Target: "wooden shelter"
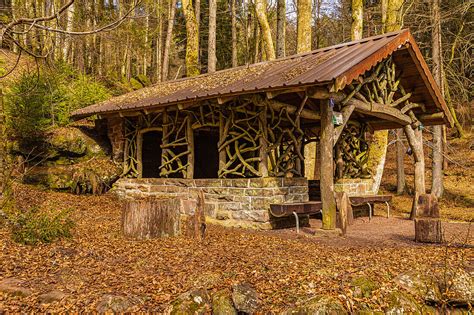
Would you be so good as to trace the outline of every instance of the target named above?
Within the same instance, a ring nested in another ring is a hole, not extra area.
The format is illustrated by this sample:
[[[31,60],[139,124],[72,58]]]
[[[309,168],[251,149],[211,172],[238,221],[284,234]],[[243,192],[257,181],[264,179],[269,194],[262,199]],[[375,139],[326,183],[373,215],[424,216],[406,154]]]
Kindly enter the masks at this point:
[[[325,228],[333,228],[335,222],[334,177],[355,180],[372,176],[366,165],[366,134],[378,130],[404,128],[416,160],[422,156],[422,147],[417,136],[424,126],[452,123],[452,117],[412,36],[407,29],[275,60],[162,83],[126,94],[74,112],[73,117],[78,119],[94,115],[100,120],[106,121],[115,159],[123,163],[123,178],[116,184],[118,192],[128,197],[155,195],[188,198],[198,191],[204,191],[206,196],[206,215],[228,225],[267,227],[275,226],[276,219],[269,214],[271,204],[308,203],[310,191],[304,168],[304,147],[313,141],[319,144],[318,158],[320,162],[320,190]]]

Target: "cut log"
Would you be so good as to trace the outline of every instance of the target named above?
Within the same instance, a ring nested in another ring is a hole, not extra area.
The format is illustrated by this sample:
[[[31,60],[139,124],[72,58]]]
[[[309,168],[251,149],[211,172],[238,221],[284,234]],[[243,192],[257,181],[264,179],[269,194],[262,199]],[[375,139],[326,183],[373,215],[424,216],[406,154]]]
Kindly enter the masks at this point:
[[[122,214],[122,230],[126,238],[141,239],[148,239],[162,237],[175,236],[179,234],[180,230],[180,199],[162,199],[148,198],[150,199],[130,200],[126,200]]]
[[[410,215],[410,219],[421,218],[440,218],[438,201],[436,196],[431,194],[419,194],[415,192],[415,196],[413,200],[412,211]]]
[[[442,243],[442,235],[441,220],[436,218],[416,218],[415,221],[415,242],[436,243]]]
[[[205,205],[204,196],[202,190],[197,199],[197,203],[193,213],[187,216],[182,216],[183,224],[183,234],[188,237],[196,239],[202,241],[205,237],[207,226],[206,226],[204,209]]]

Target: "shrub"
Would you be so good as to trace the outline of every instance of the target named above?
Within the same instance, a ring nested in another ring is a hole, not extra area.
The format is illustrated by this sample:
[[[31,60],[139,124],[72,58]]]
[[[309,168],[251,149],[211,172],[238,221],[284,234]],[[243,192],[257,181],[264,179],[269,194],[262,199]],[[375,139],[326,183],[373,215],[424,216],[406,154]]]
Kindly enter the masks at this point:
[[[36,245],[40,243],[50,243],[58,239],[71,237],[71,231],[74,226],[74,223],[70,217],[70,211],[66,210],[63,210],[55,212],[45,212],[41,211],[37,208],[33,207],[25,211],[17,211],[8,217],[12,227],[12,237],[15,242],[27,245]]]

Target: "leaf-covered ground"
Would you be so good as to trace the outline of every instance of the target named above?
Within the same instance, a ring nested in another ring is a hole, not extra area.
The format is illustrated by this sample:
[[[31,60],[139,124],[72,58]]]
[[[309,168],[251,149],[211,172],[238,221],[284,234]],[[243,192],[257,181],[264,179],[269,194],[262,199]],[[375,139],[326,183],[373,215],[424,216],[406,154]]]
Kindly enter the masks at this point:
[[[410,241],[405,232],[407,224],[399,230],[401,239],[397,241],[397,222],[379,218],[369,223],[366,219],[358,221],[350,235],[344,239],[338,238],[334,240],[306,234],[298,236],[292,231],[275,231],[259,232],[209,226],[207,239],[202,243],[183,238],[163,239],[137,242],[126,240],[120,235],[120,219],[121,203],[108,196],[91,197],[41,191],[25,186],[17,186],[16,195],[22,206],[37,204],[44,209],[72,208],[77,223],[73,238],[52,244],[33,247],[19,245],[11,241],[8,230],[0,226],[0,279],[13,277],[21,280],[35,293],[27,297],[14,297],[0,294],[0,311],[86,311],[95,310],[101,297],[109,293],[128,297],[135,302],[134,310],[151,311],[161,311],[180,294],[193,288],[206,287],[211,293],[239,282],[249,282],[255,287],[261,300],[260,308],[263,313],[276,312],[290,308],[317,294],[329,295],[339,299],[348,310],[355,310],[365,301],[371,308],[382,310],[387,306],[387,296],[396,286],[392,280],[401,273],[409,271],[432,272],[443,270],[445,265],[473,265],[472,248],[448,248],[441,246],[418,245]],[[381,284],[370,298],[355,298],[350,284],[351,280],[360,276],[366,276]],[[370,240],[375,226],[382,231],[384,222],[394,230],[395,238],[386,243],[381,237],[379,242],[358,242],[357,239]],[[37,296],[54,289],[65,292],[68,296],[61,301],[42,305]],[[468,227],[455,225],[451,230],[465,233]]]

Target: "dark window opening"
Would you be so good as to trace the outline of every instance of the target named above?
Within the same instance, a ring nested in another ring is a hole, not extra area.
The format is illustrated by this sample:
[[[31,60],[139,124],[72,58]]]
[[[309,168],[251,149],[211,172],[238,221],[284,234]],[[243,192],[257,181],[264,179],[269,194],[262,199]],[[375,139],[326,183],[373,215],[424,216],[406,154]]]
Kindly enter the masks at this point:
[[[158,131],[150,131],[142,134],[142,178],[160,178],[160,170],[162,155],[162,151],[161,147],[162,141],[162,133]]]
[[[219,157],[218,148],[219,135],[217,129],[212,130],[196,130],[194,133],[194,143],[195,149],[194,156],[195,154],[194,178],[218,178]]]

